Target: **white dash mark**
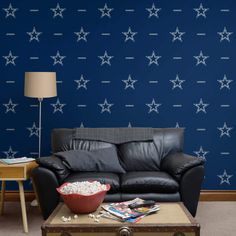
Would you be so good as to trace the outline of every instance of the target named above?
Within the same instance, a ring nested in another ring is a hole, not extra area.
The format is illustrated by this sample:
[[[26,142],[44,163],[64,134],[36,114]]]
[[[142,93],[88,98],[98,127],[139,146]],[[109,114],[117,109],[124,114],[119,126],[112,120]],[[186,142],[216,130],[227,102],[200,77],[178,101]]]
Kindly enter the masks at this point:
[[[182,60],[182,57],[173,57],[173,60]]]
[[[63,33],[55,33],[52,35],[57,36],[63,36]]]
[[[78,104],[77,106],[83,108],[88,106],[84,104]]]
[[[79,9],[76,11],[81,12],[87,12],[87,10],[85,9]]]
[[[158,36],[158,33],[156,33],[152,32],[154,33],[149,33],[149,36]]]
[[[15,128],[6,128],[6,131],[15,131]]]
[[[200,132],[206,131],[206,128],[197,128],[196,130]]]
[[[159,82],[156,80],[150,80],[149,83],[152,84],[157,84]]]
[[[228,104],[221,104],[223,105],[219,105],[224,108],[226,107],[230,107],[230,105]]]
[[[39,12],[39,9],[30,9],[30,12]]]
[[[38,155],[38,152],[30,152],[31,155]]]
[[[173,9],[173,12],[182,12],[182,9]]]
[[[133,9],[125,9],[125,12],[135,12],[135,10]]]
[[[219,11],[224,12],[230,12],[230,9],[222,9]]]
[[[40,58],[38,57],[30,57],[30,60],[38,60]]]
[[[222,152],[219,154],[224,155],[230,155],[230,152]]]
[[[132,104],[126,104],[125,107],[129,108],[133,108],[135,106]]]
[[[182,105],[180,104],[174,104],[173,107],[182,107]]]
[[[15,33],[6,33],[6,36],[15,36]]]
[[[104,80],[102,81],[101,82],[101,83],[106,84],[108,84],[112,82],[107,80],[106,81]]]
[[[101,33],[102,36],[110,36],[112,34],[110,33]]]
[[[200,36],[206,36],[206,33],[198,33],[195,35]]]
[[[195,81],[199,84],[205,84],[207,82],[203,80],[197,80],[199,81]]]
[[[61,84],[64,82],[62,81],[56,81],[56,83]]]
[[[222,57],[219,59],[224,60],[229,60],[231,58],[229,57]]]
[[[78,57],[79,60],[86,60],[88,58],[86,57]]]
[[[126,60],[133,60],[135,58],[133,57],[125,57]]]
[[[5,82],[9,84],[14,84],[16,82],[12,80],[10,80],[12,81],[8,80]]]
[[[33,107],[38,107],[38,105],[36,104],[31,105],[29,106],[31,107],[35,108]]]

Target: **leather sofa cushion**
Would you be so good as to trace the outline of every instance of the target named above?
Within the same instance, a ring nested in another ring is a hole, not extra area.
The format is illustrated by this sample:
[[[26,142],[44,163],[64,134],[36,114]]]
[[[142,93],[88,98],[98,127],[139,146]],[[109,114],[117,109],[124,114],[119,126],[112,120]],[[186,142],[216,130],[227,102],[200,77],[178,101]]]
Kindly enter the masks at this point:
[[[131,193],[174,193],[178,191],[179,187],[179,185],[176,180],[173,179],[168,173],[164,172],[139,171],[141,172],[128,172],[124,174],[122,174],[121,179],[121,190],[122,192]]]
[[[115,148],[116,146],[114,144],[107,142],[100,141],[94,140],[78,139],[73,139],[72,142],[72,148],[70,149],[79,150],[84,150],[88,151],[107,148],[113,147]]]
[[[106,172],[76,172],[78,173],[73,173],[67,177],[64,181],[65,182],[71,182],[95,180],[99,181],[101,183],[106,184],[110,184],[111,188],[109,191],[109,193],[116,193],[120,191],[120,184],[119,177],[117,174]]]
[[[148,141],[142,142],[144,141],[140,142],[130,142],[119,145],[118,150],[122,165],[126,171],[158,171],[160,168],[160,157],[159,157],[155,146],[153,142],[152,141]]]
[[[91,171],[98,172],[106,172],[121,173],[125,173],[125,171],[120,164],[119,161],[116,149],[117,148],[111,147],[110,148],[106,148],[89,151],[81,150],[71,150],[63,152],[59,152],[54,154],[62,159],[64,164],[72,171],[93,172]]]
[[[47,168],[53,171],[58,179],[60,183],[71,173],[69,169],[63,164],[61,159],[55,156],[47,156],[45,157],[41,157],[36,159],[37,164],[39,164],[39,166]]]

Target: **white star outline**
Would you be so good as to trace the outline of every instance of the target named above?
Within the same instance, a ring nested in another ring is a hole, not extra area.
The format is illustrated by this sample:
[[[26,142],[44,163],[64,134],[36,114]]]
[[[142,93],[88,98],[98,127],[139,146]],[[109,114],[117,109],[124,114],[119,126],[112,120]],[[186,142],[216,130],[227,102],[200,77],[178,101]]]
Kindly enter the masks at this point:
[[[233,32],[228,32],[225,26],[222,32],[217,32],[218,35],[219,33],[220,38],[220,42],[224,41],[225,40],[229,42],[230,42],[230,38],[229,38],[231,34],[232,36]]]
[[[125,41],[126,43],[129,39],[130,40],[134,42],[135,42],[134,36],[138,33],[137,32],[133,32],[131,29],[131,27],[129,27],[127,32],[122,32],[123,35],[125,35]]]
[[[172,42],[176,42],[174,41],[179,40],[181,42],[183,42],[182,37],[185,33],[186,32],[183,32],[179,31],[179,28],[177,26],[176,29],[174,32],[170,32],[170,33],[173,37]]]
[[[205,156],[210,152],[208,151],[204,151],[203,147],[201,145],[198,151],[194,151],[194,152],[197,156],[197,157],[205,159],[207,158]]]
[[[57,97],[56,103],[52,103],[51,106],[53,106],[54,110],[53,109],[53,114],[57,112],[63,113],[63,107],[67,104],[65,103],[60,103],[59,97],[58,99]]]
[[[87,42],[87,38],[86,38],[89,33],[90,35],[90,32],[85,32],[83,28],[82,26],[79,32],[73,32],[78,36],[77,41],[78,42],[81,40],[85,40],[83,41]]]
[[[27,33],[30,37],[29,42],[33,41],[31,40],[37,40],[35,41],[39,42],[39,36],[43,33],[41,32],[37,32],[35,26],[34,26],[32,31],[31,32],[27,32]]]
[[[105,15],[106,16],[110,18],[111,18],[111,13],[110,15],[111,11],[115,10],[112,8],[108,8],[107,4],[106,2],[103,8],[98,8],[98,9],[102,14],[101,13],[101,17],[102,19]]]
[[[146,9],[149,13],[148,19],[149,18],[151,18],[152,16],[156,16],[154,17],[159,18],[158,12],[162,9],[160,8],[156,8],[154,3],[153,3],[151,8],[146,8]]]
[[[127,88],[135,89],[134,84],[139,80],[133,80],[131,77],[131,75],[129,75],[127,80],[122,80],[125,84],[125,89],[124,87],[125,91]]]
[[[104,103],[98,104],[101,108],[102,108],[101,113],[107,112],[111,114],[111,110],[109,109],[115,104],[110,103],[109,104],[107,100],[105,97]]]
[[[161,103],[156,103],[154,98],[153,98],[151,103],[148,103],[145,105],[149,107],[149,109],[148,113],[154,112],[159,113],[158,107],[162,105]]]
[[[16,18],[15,13],[15,12],[20,9],[16,8],[13,8],[11,2],[8,7],[9,8],[3,8],[3,9],[6,13],[5,19],[6,18],[8,18],[9,16],[13,16],[11,17]]]
[[[222,127],[217,127],[218,130],[221,131],[220,138],[224,136],[224,135],[230,138],[231,137],[229,132],[234,128],[232,127],[228,127],[226,123],[225,121]]]
[[[19,152],[17,151],[13,151],[12,147],[10,145],[8,151],[3,151],[3,152],[6,156],[7,159],[11,159],[16,157],[14,156]]]
[[[131,128],[132,128],[131,122],[128,122],[128,126],[126,127]]]
[[[85,127],[83,123],[83,121],[82,123],[81,121],[80,128],[84,128]]]
[[[206,110],[206,108],[211,104],[204,103],[202,99],[202,97],[199,102],[200,103],[192,104],[197,107],[197,109],[196,113],[199,113],[201,111],[205,113],[207,113]]]
[[[18,104],[12,102],[12,99],[10,98],[8,103],[3,104],[4,107],[5,105],[6,109],[5,113],[7,113],[11,111],[12,113],[16,113],[15,110],[15,108]]]
[[[81,88],[83,88],[87,90],[87,83],[91,80],[85,80],[83,75],[82,73],[79,80],[74,80],[77,84],[77,90]]]
[[[105,65],[103,64],[109,64],[107,65],[111,66],[110,60],[115,56],[108,56],[107,51],[105,51],[103,56],[98,56],[98,59],[99,57],[102,61],[101,62],[101,66]]]
[[[222,175],[216,175],[221,179],[220,184],[221,186],[224,182],[225,183],[229,185],[230,185],[230,180],[228,180],[234,176],[232,175],[228,175],[226,171],[225,169]]]
[[[208,8],[204,8],[202,3],[201,2],[199,8],[194,8],[194,12],[195,10],[197,13],[196,18],[200,17],[201,16],[205,18],[206,18],[206,12],[210,9]]]
[[[39,127],[37,127],[35,123],[34,121],[32,127],[27,127],[27,130],[31,131],[30,132],[29,138],[30,137],[32,137],[34,135],[38,137],[39,137]]]
[[[158,60],[163,56],[156,55],[154,49],[152,53],[150,56],[147,56],[145,57],[149,59],[149,65],[148,63],[149,66],[153,64],[157,64],[155,65],[159,66]]]
[[[182,84],[183,82],[184,84],[185,80],[181,80],[180,81],[179,76],[177,73],[175,80],[170,80],[171,83],[173,83],[172,90],[176,88],[178,88],[182,90],[183,89]]]
[[[64,10],[65,12],[66,8],[61,8],[59,4],[60,3],[57,3],[56,8],[50,8],[51,12],[52,10],[54,14],[53,17],[54,18],[56,18],[58,16],[62,18],[63,18],[63,14],[62,14]]]
[[[208,57],[210,56],[204,56],[202,50],[201,50],[198,56],[194,56],[195,59],[197,60],[196,65],[197,66],[200,64],[202,64],[206,66],[207,64],[206,63],[206,59],[210,58]]]
[[[19,58],[17,57],[19,56],[13,56],[12,52],[11,51],[10,49],[8,56],[3,56],[3,57],[6,61],[5,66],[8,66],[6,65],[11,64],[15,66],[16,64],[15,63],[15,59]]]
[[[225,74],[222,80],[216,80],[221,84],[220,89],[220,90],[224,88],[230,89],[230,83],[234,81],[232,80],[228,80],[226,75]]]
[[[57,52],[55,56],[50,56],[54,61],[53,66],[57,65],[55,64],[61,64],[59,65],[63,66],[63,59],[67,57],[65,56],[61,56],[59,50],[57,50]]]

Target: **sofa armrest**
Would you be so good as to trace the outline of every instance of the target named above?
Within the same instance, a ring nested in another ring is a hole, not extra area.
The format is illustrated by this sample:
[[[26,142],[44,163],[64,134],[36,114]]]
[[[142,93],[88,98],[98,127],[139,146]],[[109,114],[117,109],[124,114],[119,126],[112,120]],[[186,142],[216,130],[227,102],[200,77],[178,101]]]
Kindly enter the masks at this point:
[[[179,181],[185,172],[194,167],[201,165],[203,165],[205,161],[203,158],[196,157],[185,154],[181,152],[176,152],[178,153],[173,153],[167,156],[162,160],[161,165],[161,170],[165,171],[172,175],[173,177]]]
[[[44,219],[47,219],[48,217],[52,212],[58,204],[60,199],[59,193],[56,190],[57,187],[59,187],[59,183],[56,176],[53,171],[43,167],[36,167],[32,172],[32,177],[34,185],[35,190],[37,194],[38,199],[41,211]]]
[[[64,165],[62,160],[59,157],[55,156],[47,156],[45,157],[41,157],[37,159],[36,158],[37,165],[38,163],[40,167],[43,167],[50,170],[54,172],[60,184],[61,183],[62,183],[66,177],[68,177],[70,173],[70,170]]]

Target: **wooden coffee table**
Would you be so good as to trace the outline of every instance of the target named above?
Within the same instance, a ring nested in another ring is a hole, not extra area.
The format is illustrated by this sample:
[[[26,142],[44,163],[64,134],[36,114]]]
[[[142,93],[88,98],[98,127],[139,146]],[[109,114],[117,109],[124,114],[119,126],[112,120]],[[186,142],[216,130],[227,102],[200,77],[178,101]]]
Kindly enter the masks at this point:
[[[42,226],[42,236],[113,236],[162,236],[200,236],[200,226],[190,214],[182,203],[160,203],[160,212],[145,217],[137,223],[122,223],[109,219],[101,218],[99,223],[94,222],[94,219],[89,218],[88,215],[79,215],[77,219],[73,219],[74,214],[70,212],[66,205],[62,203],[60,203],[51,215]],[[61,222],[61,216],[71,216],[71,222]],[[98,210],[95,214],[100,211],[100,207]]]

